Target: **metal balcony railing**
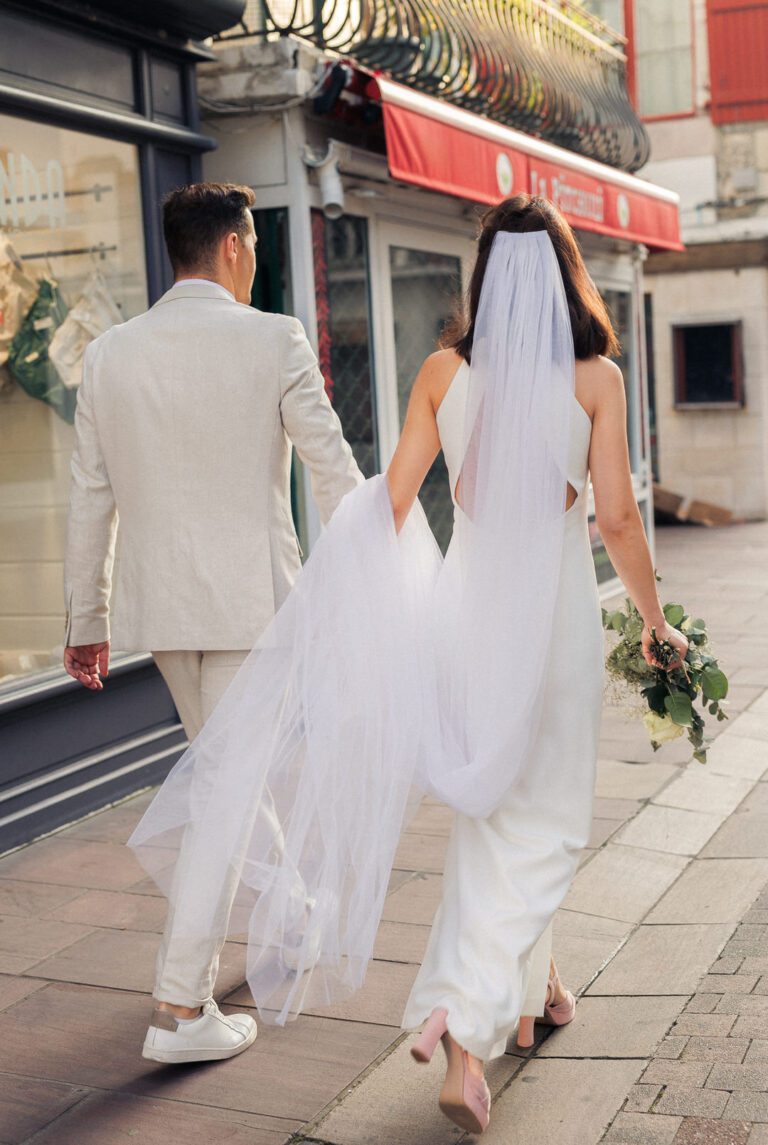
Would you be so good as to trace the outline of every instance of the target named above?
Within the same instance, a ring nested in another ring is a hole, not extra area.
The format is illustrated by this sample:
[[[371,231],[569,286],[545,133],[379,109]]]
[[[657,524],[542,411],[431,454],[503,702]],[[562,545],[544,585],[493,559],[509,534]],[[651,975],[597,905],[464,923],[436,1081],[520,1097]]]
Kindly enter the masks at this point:
[[[249,0],[243,21],[220,38],[255,36],[271,39],[292,34],[340,56],[382,73],[404,84],[624,170],[635,171],[648,159],[649,139],[627,96],[624,38],[587,13],[577,0]]]

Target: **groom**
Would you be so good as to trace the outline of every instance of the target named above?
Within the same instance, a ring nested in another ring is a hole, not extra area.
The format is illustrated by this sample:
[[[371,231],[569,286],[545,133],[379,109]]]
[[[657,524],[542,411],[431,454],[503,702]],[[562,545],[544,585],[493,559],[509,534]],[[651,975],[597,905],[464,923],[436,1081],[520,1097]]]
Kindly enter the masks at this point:
[[[252,189],[228,184],[202,183],[177,188],[163,202],[164,233],[175,284],[148,312],[111,329],[88,346],[77,406],[65,567],[66,625],[64,665],[68,673],[91,690],[101,690],[108,668],[111,639],[123,651],[151,651],[171,693],[189,740],[194,738],[291,587],[300,568],[300,551],[292,522],[289,491],[291,443],[310,470],[313,492],[324,523],[340,501],[362,478],[327,397],[314,354],[298,319],[260,312],[249,305],[256,264]],[[166,1062],[222,1059],[243,1051],[256,1037],[256,1024],[249,1015],[222,1015],[211,996],[220,952],[214,944],[195,950],[175,938],[170,917],[158,958],[157,1004],[144,1047],[144,1057]],[[120,540],[119,597],[110,634],[110,596],[118,517]]]

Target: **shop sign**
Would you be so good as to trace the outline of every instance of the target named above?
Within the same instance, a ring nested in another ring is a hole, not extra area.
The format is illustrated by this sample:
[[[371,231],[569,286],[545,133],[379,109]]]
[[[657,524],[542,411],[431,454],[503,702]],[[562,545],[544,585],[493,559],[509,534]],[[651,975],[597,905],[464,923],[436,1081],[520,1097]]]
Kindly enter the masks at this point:
[[[553,201],[563,213],[574,218],[603,224],[605,220],[605,199],[603,185],[596,180],[573,174],[548,164],[531,161],[530,174],[530,193]]]
[[[61,163],[55,159],[48,160],[44,170],[39,171],[25,153],[6,152],[0,160],[0,227],[29,228],[44,220],[50,228],[64,225],[66,208],[64,186],[64,173]]]
[[[574,228],[586,230],[661,249],[682,250],[679,229],[679,198],[671,191],[551,144],[377,76],[368,85],[368,94],[382,103],[389,169],[394,179],[490,206],[522,189],[555,202]]]

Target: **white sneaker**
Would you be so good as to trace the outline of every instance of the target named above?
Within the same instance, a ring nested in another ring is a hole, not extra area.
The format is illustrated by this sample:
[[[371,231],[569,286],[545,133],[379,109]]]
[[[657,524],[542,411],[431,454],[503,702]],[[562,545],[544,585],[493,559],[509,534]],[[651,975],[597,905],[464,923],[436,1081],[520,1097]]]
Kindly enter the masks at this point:
[[[164,1063],[183,1063],[201,1061],[221,1060],[234,1057],[249,1047],[257,1037],[257,1026],[255,1020],[247,1014],[223,1015],[213,999],[203,1004],[201,1016],[192,1021],[179,1023],[170,1011],[155,1008],[143,1047],[142,1056],[146,1059]]]

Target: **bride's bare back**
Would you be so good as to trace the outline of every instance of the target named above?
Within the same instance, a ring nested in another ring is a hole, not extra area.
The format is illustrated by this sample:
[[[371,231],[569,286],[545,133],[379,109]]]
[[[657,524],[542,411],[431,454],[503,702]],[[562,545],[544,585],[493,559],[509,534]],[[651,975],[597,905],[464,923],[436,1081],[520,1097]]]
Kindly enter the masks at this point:
[[[688,645],[685,637],[666,623],[658,596],[654,568],[633,486],[626,428],[627,412],[624,379],[618,366],[608,358],[599,356],[575,362],[575,396],[593,423],[589,453],[589,469],[594,498],[596,523],[614,567],[645,621],[644,644],[646,656],[650,663],[650,628],[654,626],[660,638],[668,640],[684,655]],[[397,528],[401,527],[440,448],[436,414],[463,359],[453,348],[436,351],[425,360],[414,382],[402,434],[387,474]],[[565,508],[574,502],[577,493],[569,485]]]

